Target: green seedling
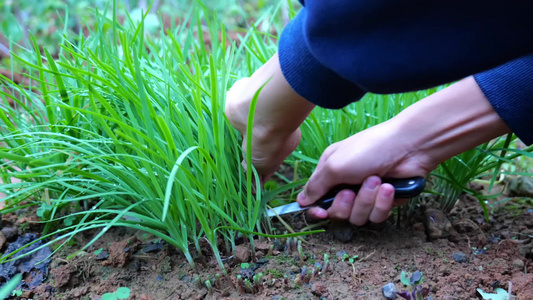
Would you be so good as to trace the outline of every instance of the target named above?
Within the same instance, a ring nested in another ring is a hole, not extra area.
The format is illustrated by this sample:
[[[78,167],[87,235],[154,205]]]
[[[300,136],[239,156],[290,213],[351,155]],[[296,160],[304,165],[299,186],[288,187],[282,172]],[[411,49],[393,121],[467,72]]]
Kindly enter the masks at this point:
[[[323,268],[322,273],[326,274],[328,270],[330,262],[329,259],[329,255],[325,253],[324,256],[324,264]]]
[[[419,285],[423,282],[423,275],[421,272],[417,271],[412,274],[411,277],[407,277],[407,273],[403,270],[400,276],[401,281],[405,286],[409,288],[409,291],[399,292],[397,294],[405,299],[410,300],[422,300],[429,295],[430,290],[427,288],[423,288]],[[431,295],[428,299],[432,299]]]
[[[115,292],[111,293],[105,293],[102,297],[101,299],[104,300],[112,300],[125,299],[129,298],[130,294],[130,289],[127,287],[119,287]]]
[[[251,284],[250,280],[246,279],[244,281],[244,287],[245,291],[249,293],[253,293],[254,291],[254,287],[252,283]]]
[[[274,249],[274,245],[272,245],[274,244],[270,245],[267,255],[268,256],[272,256],[273,254]]]
[[[198,289],[202,288],[201,280],[199,276],[200,275],[195,275],[194,279],[193,280],[194,287],[195,285]]]
[[[97,256],[103,251],[103,248],[101,248],[99,249],[95,251],[94,250],[94,255]]]
[[[215,276],[215,287],[220,290],[221,288],[221,275],[218,273],[216,273]]]
[[[244,294],[245,292],[244,283],[243,279],[241,275],[237,275],[236,278],[237,284],[237,288],[240,294]]]
[[[263,273],[258,273],[253,276],[253,281],[254,291],[258,291],[262,290],[264,286],[263,285],[263,277],[264,277]]]
[[[261,284],[263,282],[264,274],[261,272],[256,275],[257,277],[258,278],[254,279],[254,283],[258,283]]]
[[[20,291],[20,294],[22,294],[22,290],[15,290],[18,285],[22,279],[22,275],[20,274],[16,274],[11,280],[6,283],[3,284],[0,288],[0,299],[4,299],[8,297],[11,293],[14,297],[15,296],[14,292]]]
[[[302,241],[300,240],[298,240],[297,245],[297,249],[300,262],[300,263],[302,266],[305,260],[305,256],[303,252]]]
[[[357,255],[355,255],[353,256],[349,258],[348,257],[348,261],[350,264],[354,264],[355,260],[360,256]]]
[[[205,285],[208,291],[208,293],[210,296],[213,292],[213,288],[210,280],[206,280],[205,283]]]
[[[240,266],[241,269],[244,270],[248,269],[250,268],[250,264],[248,263],[241,263]]]
[[[17,290],[13,290],[12,295],[13,296],[18,297],[22,296],[23,292],[21,289],[15,289]]]

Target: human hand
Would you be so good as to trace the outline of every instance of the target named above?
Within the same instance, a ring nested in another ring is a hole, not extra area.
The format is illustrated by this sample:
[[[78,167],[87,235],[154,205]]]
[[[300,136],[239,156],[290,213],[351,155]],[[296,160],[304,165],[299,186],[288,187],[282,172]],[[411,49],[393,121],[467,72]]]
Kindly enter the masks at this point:
[[[369,221],[378,223],[386,219],[392,206],[406,200],[394,202],[393,196],[394,188],[388,184],[381,184],[381,178],[405,178],[419,176],[424,177],[438,165],[451,157],[511,131],[495,111],[473,78],[468,77],[412,105],[390,120],[328,147],[320,159],[316,169],[306,185],[303,192],[298,195],[298,202],[303,206],[311,205],[335,186],[343,183],[352,184],[363,184],[357,195],[353,191],[345,190],[338,193],[332,205],[327,211],[317,207],[310,208],[308,212],[311,217],[318,218],[348,219],[353,225],[362,225]]]
[[[291,132],[284,130],[273,131],[269,130],[268,123],[254,122],[252,134],[252,163],[256,169],[259,175],[259,179],[262,184],[266,182],[275,172],[288,155],[294,151],[300,142],[301,136],[301,132],[299,128]],[[240,132],[243,138],[242,144],[242,148],[246,153],[246,145],[247,137],[246,130],[251,100],[253,96],[254,91],[251,87],[253,83],[251,78],[243,78],[236,82],[228,92],[226,98],[226,107],[225,112],[228,119],[232,126]],[[256,110],[256,117],[260,117],[261,111]],[[243,160],[242,165],[246,168],[246,161]],[[268,101],[268,99],[260,99],[263,101]]]
[[[361,188],[357,194],[350,190],[343,190],[338,193],[331,207],[327,210],[314,206],[307,211],[312,218],[327,218],[343,220],[348,219],[353,225],[362,225],[368,222],[380,223],[386,220],[393,205],[401,205],[409,199],[394,199],[394,189],[392,185],[381,182],[381,178],[406,178],[420,176],[425,177],[436,165],[421,155],[412,155],[411,146],[403,140],[397,138],[397,133],[390,123],[384,123],[361,132],[340,142],[333,144],[325,150],[319,161],[316,169],[306,185],[303,192],[298,195],[298,202],[302,205],[310,205],[336,186],[343,183],[354,184],[362,184]]]
[[[243,136],[243,150],[246,150],[246,128],[251,102],[256,92],[264,85],[258,97],[254,118],[252,138],[252,163],[258,172],[260,181],[263,184],[271,177],[288,155],[294,151],[300,142],[301,134],[299,127],[314,107],[314,106],[295,92],[286,81],[282,74],[277,55],[275,55],[251,76],[237,81],[227,93],[225,111],[227,117],[232,126],[236,128]]]

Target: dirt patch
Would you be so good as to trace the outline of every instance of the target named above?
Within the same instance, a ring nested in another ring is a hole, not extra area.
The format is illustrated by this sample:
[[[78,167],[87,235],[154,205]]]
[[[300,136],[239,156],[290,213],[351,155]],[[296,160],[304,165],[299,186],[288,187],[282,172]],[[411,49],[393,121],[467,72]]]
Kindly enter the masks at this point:
[[[399,228],[390,220],[383,224],[373,224],[352,230],[352,236],[347,243],[339,242],[335,237],[335,229],[329,229],[324,233],[306,237],[300,255],[295,242],[282,239],[257,239],[255,253],[249,253],[248,243],[239,244],[237,256],[223,257],[229,276],[222,275],[210,254],[194,259],[198,266],[194,271],[177,250],[147,234],[122,228],[113,228],[92,246],[72,259],[66,259],[66,255],[83,246],[92,238],[92,234],[82,234],[76,237],[76,243],[55,256],[50,266],[51,271],[47,281],[33,291],[33,299],[99,299],[104,293],[113,292],[119,287],[131,288],[131,299],[379,299],[383,299],[381,287],[391,281],[401,290],[400,275],[402,269],[411,273],[419,269],[424,275],[422,286],[430,288],[434,299],[479,299],[475,292],[478,287],[489,293],[498,287],[507,289],[508,282],[513,282],[513,293],[519,299],[530,299],[533,294],[533,276],[530,272],[533,268],[533,212],[530,200],[516,199],[491,215],[492,222],[486,223],[475,199],[463,197],[459,205],[449,214],[442,216],[450,222],[441,219],[442,227],[451,233],[429,240],[428,236],[434,236],[434,231],[427,232],[427,221],[416,222],[406,228]],[[302,214],[285,218],[296,230],[309,225]],[[431,214],[437,216],[435,211],[421,210],[414,219],[422,220]],[[211,281],[212,289],[206,289],[206,280]],[[249,267],[242,269],[241,262],[249,262]],[[326,267],[324,259],[326,253],[330,257]],[[274,221],[274,226],[283,227]]]

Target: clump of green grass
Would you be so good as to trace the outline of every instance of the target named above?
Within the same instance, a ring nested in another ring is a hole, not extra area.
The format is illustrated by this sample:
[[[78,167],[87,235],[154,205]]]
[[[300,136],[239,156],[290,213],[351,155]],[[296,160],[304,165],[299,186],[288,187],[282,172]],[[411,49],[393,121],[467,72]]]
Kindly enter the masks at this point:
[[[55,59],[36,43],[22,55],[13,54],[13,58],[27,70],[30,86],[19,86],[6,77],[0,78],[4,89],[0,93],[4,104],[9,97],[15,102],[15,107],[0,103],[0,130],[2,137],[0,152],[0,177],[5,184],[0,186],[0,192],[7,193],[5,213],[19,209],[22,201],[40,206],[41,214],[50,223],[69,219],[72,224],[42,236],[49,241],[44,246],[57,242],[65,243],[75,234],[88,230],[99,230],[86,248],[113,226],[122,226],[147,231],[177,247],[194,267],[194,257],[201,255],[200,240],[207,239],[222,270],[221,251],[231,252],[239,229],[253,241],[254,232],[260,233],[266,230],[261,222],[265,203],[260,193],[251,193],[253,184],[259,189],[258,182],[252,180],[252,172],[245,173],[240,164],[242,157],[238,133],[233,129],[223,114],[226,91],[237,78],[247,76],[267,60],[277,49],[272,39],[252,29],[237,48],[234,43],[228,48],[224,25],[213,21],[208,10],[196,6],[181,24],[166,30],[161,29],[157,39],[145,35],[143,19],[137,24],[129,17],[122,25],[117,22],[114,2],[111,19],[97,12],[95,16],[95,27],[88,37],[63,36],[59,58]],[[62,209],[75,206],[83,209],[68,215],[61,215]],[[20,183],[9,183],[11,177],[20,178]],[[209,46],[203,41],[206,34],[210,36]],[[223,237],[222,250],[218,237]]]

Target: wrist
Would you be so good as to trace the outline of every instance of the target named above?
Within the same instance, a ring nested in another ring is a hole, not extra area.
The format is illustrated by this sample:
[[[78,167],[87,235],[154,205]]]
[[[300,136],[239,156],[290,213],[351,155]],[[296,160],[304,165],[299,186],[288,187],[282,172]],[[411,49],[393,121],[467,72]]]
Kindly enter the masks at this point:
[[[403,134],[412,155],[422,157],[435,167],[446,160],[465,151],[506,133],[511,132],[492,107],[475,81],[472,77],[468,77],[447,88],[440,91],[410,106],[392,120]]]

